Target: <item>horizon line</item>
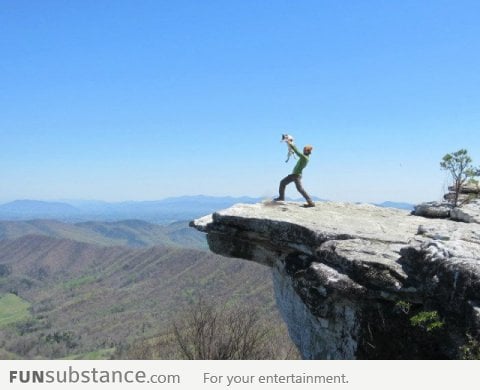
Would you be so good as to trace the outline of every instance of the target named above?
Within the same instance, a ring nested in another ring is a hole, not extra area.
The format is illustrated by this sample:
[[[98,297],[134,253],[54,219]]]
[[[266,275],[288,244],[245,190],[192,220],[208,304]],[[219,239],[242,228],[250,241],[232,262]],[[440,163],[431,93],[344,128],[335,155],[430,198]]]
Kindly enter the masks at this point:
[[[240,195],[239,196],[225,195],[213,195],[198,194],[194,195],[185,195],[171,196],[149,200],[131,200],[110,201],[98,199],[67,198],[53,199],[29,198],[19,198],[7,201],[1,202],[0,205],[1,206],[17,202],[31,202],[54,203],[61,203],[73,206],[70,202],[94,202],[110,204],[137,203],[159,202],[176,199],[187,198],[210,198],[219,199],[223,198],[235,200],[241,198],[248,198],[252,200],[266,200],[271,199],[274,197],[264,196]],[[412,205],[418,204],[417,203],[404,200],[398,201],[394,200],[394,201],[388,199],[381,201],[356,201],[334,200],[322,198],[315,195],[311,197],[317,201],[328,202],[351,203],[381,204],[386,203],[400,203]],[[290,201],[302,201],[302,198],[298,197],[299,198],[286,197]]]

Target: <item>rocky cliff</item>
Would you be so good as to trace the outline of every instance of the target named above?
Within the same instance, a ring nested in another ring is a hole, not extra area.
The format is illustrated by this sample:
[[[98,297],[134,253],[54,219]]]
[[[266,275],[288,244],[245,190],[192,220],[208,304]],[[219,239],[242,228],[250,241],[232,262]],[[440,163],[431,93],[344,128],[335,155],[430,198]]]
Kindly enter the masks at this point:
[[[480,225],[414,216],[400,210],[353,204],[326,202],[306,210],[296,203],[279,204],[271,203],[249,205],[239,204],[191,222],[192,226],[206,233],[210,249],[217,254],[255,261],[272,268],[276,300],[293,340],[305,359],[367,359],[460,358],[462,353],[462,347],[478,338],[480,327]]]

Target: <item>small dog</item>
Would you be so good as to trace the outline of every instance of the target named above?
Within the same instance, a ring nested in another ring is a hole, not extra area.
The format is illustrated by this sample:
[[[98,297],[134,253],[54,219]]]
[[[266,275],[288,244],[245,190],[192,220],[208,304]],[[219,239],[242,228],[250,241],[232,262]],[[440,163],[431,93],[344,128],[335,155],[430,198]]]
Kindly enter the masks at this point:
[[[294,138],[290,135],[286,134],[282,134],[281,142],[283,142],[287,143],[288,151],[287,158],[285,162],[287,163],[289,160],[291,156],[293,156],[295,160],[295,154],[290,144],[294,142]]]

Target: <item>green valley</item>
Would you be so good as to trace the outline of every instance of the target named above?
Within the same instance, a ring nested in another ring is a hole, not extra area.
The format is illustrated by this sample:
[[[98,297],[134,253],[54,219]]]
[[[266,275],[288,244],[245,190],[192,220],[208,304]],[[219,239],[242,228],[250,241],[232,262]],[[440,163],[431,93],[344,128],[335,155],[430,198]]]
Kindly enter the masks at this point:
[[[46,359],[77,358],[81,359],[136,358],[180,358],[173,339],[172,327],[200,297],[216,307],[256,308],[262,326],[268,327],[270,336],[283,351],[292,351],[292,346],[274,301],[270,269],[257,264],[215,255],[205,249],[204,237],[193,235],[186,223],[166,227],[139,222],[65,224],[49,221],[3,223],[3,238],[0,242],[0,358]],[[182,247],[182,239],[188,244]]]

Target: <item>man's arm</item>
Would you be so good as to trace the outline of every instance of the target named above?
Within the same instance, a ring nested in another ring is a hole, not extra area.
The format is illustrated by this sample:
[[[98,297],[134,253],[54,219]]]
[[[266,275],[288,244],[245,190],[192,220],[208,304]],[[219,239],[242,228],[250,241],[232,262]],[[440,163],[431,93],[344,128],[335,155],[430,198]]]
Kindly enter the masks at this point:
[[[300,152],[298,150],[294,144],[290,142],[288,144],[299,158],[305,158],[305,156]]]

